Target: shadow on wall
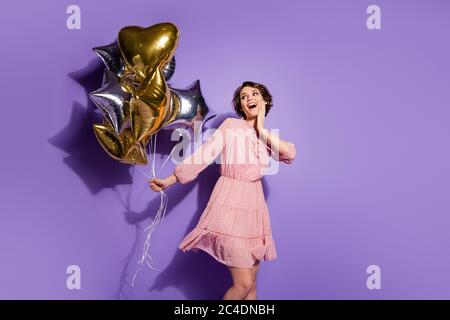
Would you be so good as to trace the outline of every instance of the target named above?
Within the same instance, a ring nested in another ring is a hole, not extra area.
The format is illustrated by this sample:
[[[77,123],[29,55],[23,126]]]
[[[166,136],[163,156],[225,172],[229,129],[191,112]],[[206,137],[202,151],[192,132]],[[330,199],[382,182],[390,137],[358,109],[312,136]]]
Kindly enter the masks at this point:
[[[104,66],[97,59],[90,62],[86,68],[69,74],[71,78],[78,82],[84,88],[86,95],[86,107],[77,102],[73,103],[71,117],[68,124],[57,134],[49,139],[49,143],[67,153],[63,161],[68,167],[78,175],[91,194],[95,195],[104,189],[110,189],[123,205],[125,222],[135,226],[135,238],[129,253],[125,258],[123,270],[119,278],[119,286],[116,299],[127,299],[132,292],[131,283],[142,244],[144,231],[140,224],[148,218],[153,219],[160,205],[160,197],[154,197],[142,212],[132,212],[130,203],[132,179],[134,167],[114,160],[104,151],[98,143],[91,124],[102,121],[102,116],[90,100],[88,94],[98,88],[102,80]],[[185,253],[174,247],[175,254],[168,267],[160,272],[149,291],[160,290],[170,286],[176,288],[185,295],[186,299],[221,299],[232,282],[227,268],[203,251]],[[170,214],[192,190],[198,183],[197,210],[185,232],[185,236],[195,227],[208,201],[214,186],[219,176],[220,165],[212,164],[200,174],[196,180],[184,185],[178,184],[165,191],[170,200],[166,211],[166,215]],[[165,141],[169,143],[157,143],[156,153],[161,157],[169,155],[176,142],[170,140],[172,130],[161,130],[158,134],[158,141]],[[205,124],[204,128],[217,128],[227,117],[237,117],[233,112],[216,116]],[[124,197],[118,192],[117,185],[129,185],[130,193]],[[268,198],[268,189],[263,178],[263,186]]]
[[[80,178],[91,194],[95,195],[104,189],[112,188],[118,185],[132,184],[132,177],[130,173],[130,166],[111,159],[101,147],[98,143],[91,125],[97,122],[101,122],[102,116],[90,100],[88,94],[98,88],[102,80],[103,66],[96,61],[92,61],[86,68],[69,74],[69,76],[83,86],[86,93],[86,107],[78,102],[73,102],[71,118],[65,128],[48,140],[50,144],[66,152],[67,156],[62,161]]]

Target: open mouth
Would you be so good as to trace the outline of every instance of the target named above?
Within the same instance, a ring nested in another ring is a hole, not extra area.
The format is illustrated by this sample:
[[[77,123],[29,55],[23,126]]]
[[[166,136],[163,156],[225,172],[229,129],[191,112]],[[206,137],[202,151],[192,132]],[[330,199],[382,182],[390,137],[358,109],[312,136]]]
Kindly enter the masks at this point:
[[[252,109],[258,106],[257,105],[256,103],[250,103],[248,106],[249,109]]]

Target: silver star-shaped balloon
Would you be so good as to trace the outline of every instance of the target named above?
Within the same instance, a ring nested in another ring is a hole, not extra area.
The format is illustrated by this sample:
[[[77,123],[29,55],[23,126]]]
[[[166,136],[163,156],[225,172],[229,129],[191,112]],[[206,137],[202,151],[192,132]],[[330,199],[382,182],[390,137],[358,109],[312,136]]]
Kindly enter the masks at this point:
[[[182,127],[187,128],[192,128],[196,132],[196,124],[201,123],[205,118],[209,111],[209,109],[202,94],[200,86],[200,81],[196,80],[189,86],[183,89],[177,89],[169,86],[171,97],[171,106],[167,121],[170,121],[162,128],[167,129],[173,129]]]
[[[98,47],[94,47],[93,50],[100,57],[107,68],[118,76],[121,76],[124,72],[124,64],[121,58],[120,50],[116,39],[113,43],[103,46]]]
[[[104,116],[118,134],[121,131],[128,116],[128,112],[129,102],[131,95],[123,90],[117,78],[113,72],[105,68],[101,88],[89,94],[90,98],[99,110],[101,110]]]

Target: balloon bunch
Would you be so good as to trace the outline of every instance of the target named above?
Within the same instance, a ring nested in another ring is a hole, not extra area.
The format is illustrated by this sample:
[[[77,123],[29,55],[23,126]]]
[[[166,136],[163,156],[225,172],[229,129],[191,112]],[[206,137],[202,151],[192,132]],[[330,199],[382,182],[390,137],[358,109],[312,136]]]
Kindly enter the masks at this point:
[[[174,129],[180,127],[194,127],[195,121],[203,121],[209,110],[201,93],[199,80],[194,81],[191,85],[183,89],[177,89],[170,86],[167,82],[172,76],[175,70],[176,63],[174,55],[178,43],[179,31],[173,23],[159,23],[146,28],[135,26],[128,26],[120,29],[117,40],[108,45],[93,48],[106,66],[103,77],[102,86],[89,94],[90,98],[103,115],[103,123],[93,125],[94,132],[101,146],[111,157],[124,163],[133,164],[147,164],[146,147],[153,135],[162,129]]]
[[[147,164],[146,146],[150,144],[150,156],[155,160],[157,132],[162,129],[170,130],[182,127],[197,130],[199,124],[206,122],[205,117],[209,111],[201,92],[199,79],[185,89],[177,89],[168,84],[175,70],[176,64],[174,54],[177,46],[179,35],[178,27],[171,23],[159,23],[146,28],[135,26],[128,26],[121,29],[116,40],[109,45],[93,48],[105,65],[102,86],[89,94],[90,98],[103,115],[103,123],[92,125],[96,136],[103,149],[113,158],[127,164]],[[161,201],[160,206],[150,226],[145,229],[146,236],[141,257],[138,263],[138,268],[133,277],[132,286],[139,271],[146,265],[152,268],[149,252],[152,233],[165,216],[168,198],[164,191],[160,192]],[[152,173],[155,178],[155,161],[152,161]],[[146,177],[151,177],[138,168]],[[170,158],[174,148],[166,160]]]

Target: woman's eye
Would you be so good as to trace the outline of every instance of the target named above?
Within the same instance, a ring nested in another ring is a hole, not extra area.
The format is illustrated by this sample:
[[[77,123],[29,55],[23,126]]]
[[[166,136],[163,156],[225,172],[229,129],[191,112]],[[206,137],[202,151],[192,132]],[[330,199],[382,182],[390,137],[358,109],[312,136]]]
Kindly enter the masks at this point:
[[[253,95],[258,95],[258,93],[256,92],[254,92]]]

